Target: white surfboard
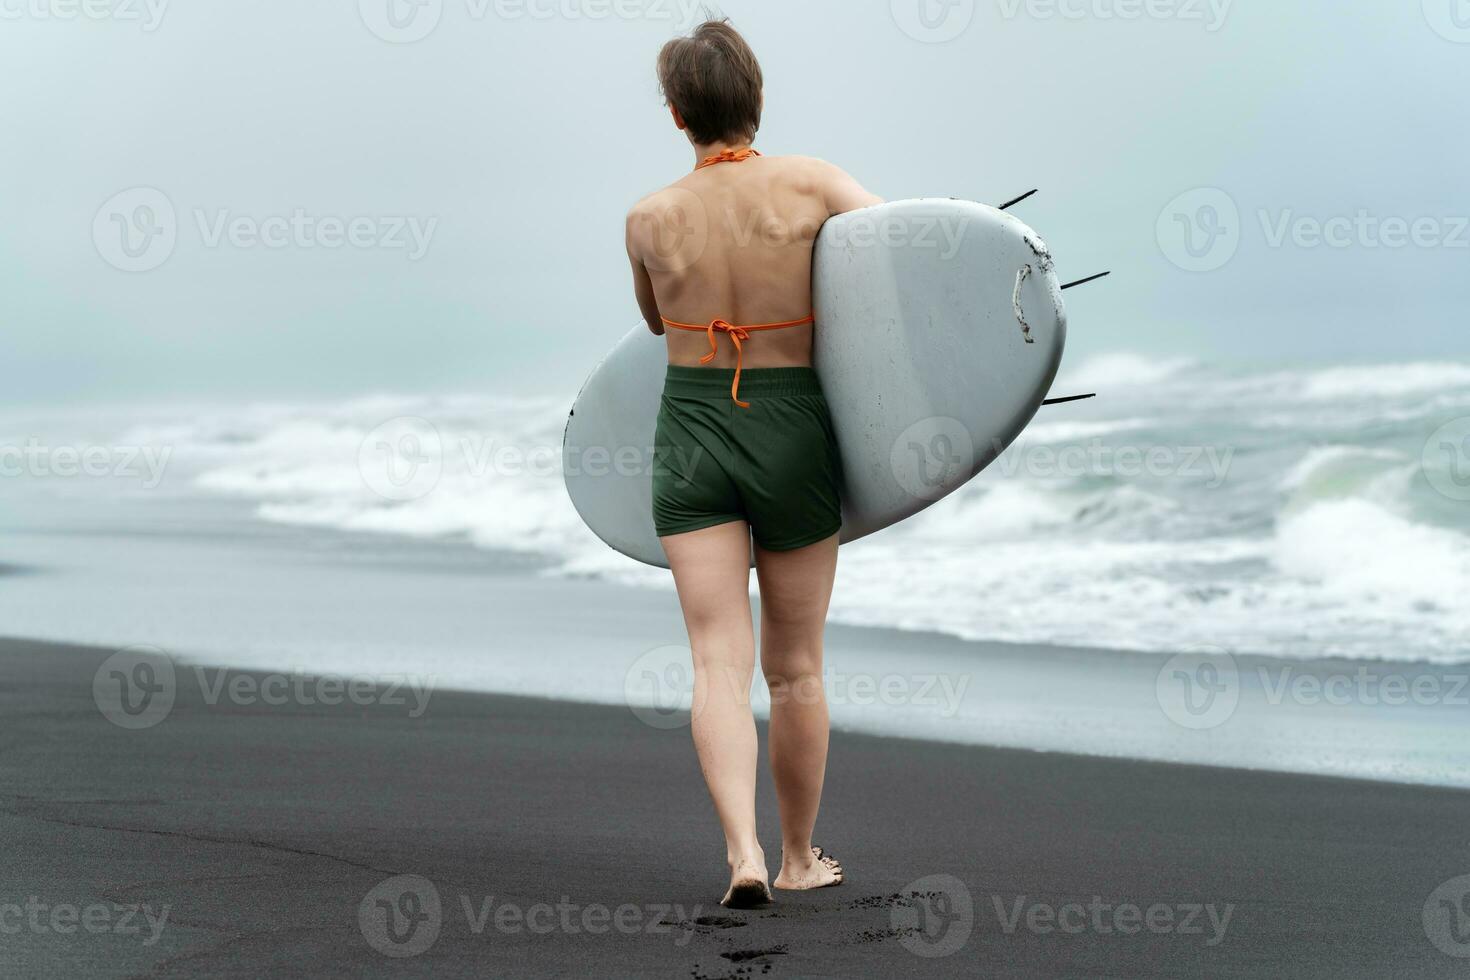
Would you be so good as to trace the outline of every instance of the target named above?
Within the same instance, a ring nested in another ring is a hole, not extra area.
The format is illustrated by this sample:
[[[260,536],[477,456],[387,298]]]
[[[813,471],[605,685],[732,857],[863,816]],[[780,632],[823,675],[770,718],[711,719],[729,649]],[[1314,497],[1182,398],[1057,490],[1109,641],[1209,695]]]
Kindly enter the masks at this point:
[[[1041,238],[1019,220],[987,205],[948,199],[921,199],[888,203],[831,218],[823,227],[814,249],[815,365],[830,407],[845,473],[843,543],[901,522],[960,487],[997,457],[1024,430],[1050,389],[1062,357],[1066,332],[1065,312],[1051,257]],[[575,402],[564,436],[564,472],[568,494],[583,520],[609,546],[644,563],[668,567],[652,518],[653,435],[667,360],[665,342],[640,324],[621,340],[588,379]]]

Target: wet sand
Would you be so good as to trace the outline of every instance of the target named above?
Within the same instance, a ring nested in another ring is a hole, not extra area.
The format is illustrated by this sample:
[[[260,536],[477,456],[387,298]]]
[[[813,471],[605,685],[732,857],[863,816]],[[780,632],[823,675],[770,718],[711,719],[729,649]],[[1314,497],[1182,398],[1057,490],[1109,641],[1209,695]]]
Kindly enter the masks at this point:
[[[148,728],[120,728],[108,672],[94,692],[98,669],[114,651],[0,640],[0,770],[6,799],[0,818],[0,973],[7,976],[840,977],[1055,976],[1462,977],[1457,931],[1448,916],[1470,864],[1463,828],[1470,794],[1446,789],[1046,754],[837,733],[818,840],[847,864],[842,888],[788,895],[753,913],[720,910],[722,844],[684,727],[652,728],[627,709],[435,690],[425,705],[407,691],[335,691],[312,680],[178,667],[170,710]],[[758,801],[771,863],[780,841],[768,779]]]

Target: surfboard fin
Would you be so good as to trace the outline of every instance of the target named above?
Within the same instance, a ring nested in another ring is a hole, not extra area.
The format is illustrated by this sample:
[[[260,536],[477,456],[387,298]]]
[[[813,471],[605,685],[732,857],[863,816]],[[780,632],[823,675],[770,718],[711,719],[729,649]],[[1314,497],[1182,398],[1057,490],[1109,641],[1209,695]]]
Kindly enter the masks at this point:
[[[1067,403],[1089,399],[1096,397],[1096,393],[1085,394],[1059,397],[1047,399],[1042,402],[1042,406],[1047,406]]]
[[[1111,270],[1100,273],[1062,285],[1059,289],[1065,290],[1092,282],[1111,275]]]
[[[998,210],[1004,211],[1012,206],[1025,200],[1038,193],[1038,189],[1034,189],[999,206]]]

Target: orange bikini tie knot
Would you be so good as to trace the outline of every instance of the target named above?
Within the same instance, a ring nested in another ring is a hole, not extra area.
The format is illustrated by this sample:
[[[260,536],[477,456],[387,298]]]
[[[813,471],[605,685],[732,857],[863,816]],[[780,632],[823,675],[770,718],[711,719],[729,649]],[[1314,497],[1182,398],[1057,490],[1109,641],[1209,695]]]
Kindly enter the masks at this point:
[[[723,163],[741,162],[753,156],[760,156],[761,154],[753,148],[747,147],[739,150],[727,149],[706,158],[697,166],[696,170]]]
[[[733,401],[741,408],[749,408],[749,403],[741,401],[738,396],[739,385],[743,363],[743,342],[749,340],[751,331],[785,329],[814,323],[814,316],[810,315],[799,320],[758,325],[738,326],[718,318],[705,325],[682,323],[663,318],[665,326],[683,330],[707,333],[711,348],[709,353],[700,358],[700,364],[709,364],[718,354],[718,334],[722,333],[729,337],[736,351],[737,361],[731,392]]]
[[[707,330],[711,351],[699,359],[701,364],[708,364],[718,355],[717,333],[724,333],[729,336],[736,352],[737,364],[731,391],[735,404],[742,408],[749,408],[749,403],[741,401],[738,397],[739,382],[743,365],[743,342],[750,337],[749,329],[733,325],[721,319],[715,319],[709,325]]]

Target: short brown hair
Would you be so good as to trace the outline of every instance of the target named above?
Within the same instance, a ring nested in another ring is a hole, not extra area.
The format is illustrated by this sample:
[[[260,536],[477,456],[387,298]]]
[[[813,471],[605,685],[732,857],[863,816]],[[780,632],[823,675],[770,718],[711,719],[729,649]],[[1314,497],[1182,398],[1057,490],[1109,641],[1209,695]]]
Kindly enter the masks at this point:
[[[702,23],[690,36],[670,40],[661,51],[658,60],[658,77],[663,94],[684,120],[691,135],[700,144],[753,140],[761,122],[763,77],[758,61],[743,37],[725,20]]]

